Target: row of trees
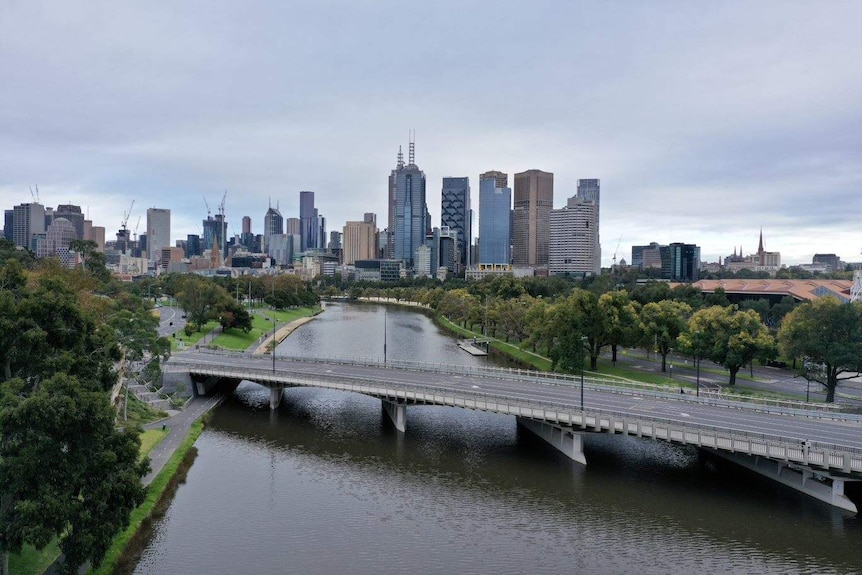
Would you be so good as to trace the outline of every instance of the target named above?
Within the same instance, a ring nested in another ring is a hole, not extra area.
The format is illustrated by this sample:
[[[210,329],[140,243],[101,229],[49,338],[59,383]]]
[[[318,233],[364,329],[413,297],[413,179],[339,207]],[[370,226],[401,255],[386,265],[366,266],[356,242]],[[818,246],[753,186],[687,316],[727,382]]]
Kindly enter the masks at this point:
[[[527,283],[516,278],[502,277],[448,290],[438,287],[364,288],[359,295],[391,297],[421,302],[463,326],[481,326],[490,335],[524,343],[535,351],[542,350],[562,370],[579,368],[582,356],[589,357],[591,369],[596,369],[599,355],[607,349],[615,363],[619,346],[632,346],[655,350],[662,357],[662,371],[666,370],[667,356],[673,348],[697,358],[710,360],[729,369],[729,385],[734,385],[740,368],[754,361],[766,362],[781,353],[791,360],[800,358],[799,374],[824,386],[828,401],[833,401],[839,381],[858,375],[862,366],[862,323],[859,319],[862,304],[842,304],[830,297],[799,305],[788,297],[771,306],[767,300],[753,300],[732,306],[720,289],[715,294],[705,294],[690,286],[671,287],[662,282],[650,282],[628,290],[605,290],[606,283],[586,282],[580,287],[573,286],[555,297],[536,297],[527,292]]]
[[[116,384],[118,372],[131,362],[150,357],[157,362],[168,354],[168,342],[156,334],[157,320],[141,301],[108,276],[88,269],[65,270],[55,259],[36,261],[7,242],[0,241],[0,551],[2,572],[8,571],[8,553],[20,551],[25,542],[40,548],[55,538],[66,557],[63,569],[69,574],[87,560],[99,564],[116,532],[127,525],[131,510],[143,500],[145,492],[140,480],[148,471],[148,462],[139,460],[139,429],[117,429],[116,412],[107,392]]]

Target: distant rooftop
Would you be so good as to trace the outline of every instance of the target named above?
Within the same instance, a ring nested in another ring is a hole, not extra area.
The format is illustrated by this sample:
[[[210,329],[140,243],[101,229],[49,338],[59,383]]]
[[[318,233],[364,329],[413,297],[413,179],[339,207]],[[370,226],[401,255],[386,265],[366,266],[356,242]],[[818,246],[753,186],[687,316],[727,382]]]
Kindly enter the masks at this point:
[[[778,279],[727,279],[723,280],[703,280],[692,283],[693,287],[699,288],[705,293],[712,293],[721,286],[727,294],[775,296],[791,296],[800,301],[810,301],[819,297],[833,296],[845,303],[850,301],[850,291],[853,284],[852,280],[800,280]]]

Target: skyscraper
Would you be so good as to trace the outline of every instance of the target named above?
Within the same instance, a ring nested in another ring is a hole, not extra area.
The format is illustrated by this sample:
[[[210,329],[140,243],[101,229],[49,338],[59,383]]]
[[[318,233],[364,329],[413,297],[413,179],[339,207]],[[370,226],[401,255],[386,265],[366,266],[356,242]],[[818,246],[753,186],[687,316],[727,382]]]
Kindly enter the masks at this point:
[[[13,241],[16,246],[22,247],[35,251],[35,246],[32,239],[35,234],[44,234],[46,230],[45,213],[45,207],[38,203],[26,203],[13,207]]]
[[[426,188],[426,181],[425,174],[415,165],[415,144],[412,140],[409,145],[409,163],[405,166],[400,159],[395,175],[396,194],[395,235],[394,259],[404,261],[407,268],[412,268],[416,250],[423,245],[429,223],[427,219]]]
[[[171,229],[171,213],[169,209],[153,208],[147,208],[147,248],[148,260],[151,262],[160,262],[162,254],[162,249],[166,247],[171,247],[170,237]]]
[[[347,221],[343,229],[343,263],[349,265],[355,264],[356,260],[365,260],[376,259],[377,255],[376,244],[376,237],[377,231],[376,227],[373,223],[364,221]]]
[[[595,265],[599,271],[601,268],[601,251],[600,228],[600,179],[579,179],[577,183],[577,195],[583,199],[589,201],[594,201],[596,205],[596,214],[595,218],[596,226],[596,232],[594,253],[596,260]]]
[[[469,261],[469,250],[472,234],[470,217],[471,213],[471,204],[469,178],[465,177],[444,177],[442,186],[441,209],[441,226],[446,227],[457,234],[455,253],[455,266],[466,266]],[[455,272],[454,268],[449,271]]]
[[[479,259],[479,267],[488,266],[497,267],[510,265],[510,227],[512,192],[510,188],[496,188],[496,179],[480,179],[479,220],[479,236],[480,240]]]
[[[83,230],[84,224],[84,216],[81,210],[81,207],[77,205],[64,205],[58,205],[53,215],[54,218],[64,218],[72,224],[75,230],[76,239],[84,239],[84,234]]]
[[[395,228],[397,205],[397,172],[404,167],[403,155],[401,147],[399,145],[396,167],[390,173],[388,180],[387,198],[388,216],[386,231],[386,245],[384,251],[385,256],[388,260],[394,258]]]
[[[695,282],[699,280],[700,258],[700,247],[694,244],[672,243],[666,246],[660,246],[661,266],[662,271],[661,275],[662,279],[673,281],[688,282]]]
[[[550,211],[549,274],[600,275],[600,262],[596,256],[598,232],[598,201],[581,198],[580,193],[568,199],[566,207]]]
[[[270,205],[264,217],[264,244],[263,251],[269,255],[273,255],[270,251],[270,236],[284,233],[284,219],[277,206],[275,209]]]
[[[480,181],[486,179],[493,179],[497,188],[508,188],[508,174],[495,170],[491,170],[484,173],[479,176]]]
[[[513,224],[513,263],[517,265],[536,266],[548,265],[550,233],[550,213],[553,207],[553,174],[534,169],[515,174]]]
[[[248,216],[243,216],[242,221],[242,232],[245,236],[245,234],[250,234],[251,232],[251,218]]]
[[[310,191],[300,191],[300,210],[301,232],[301,251],[317,247],[318,235],[318,217],[314,205],[314,192]]]

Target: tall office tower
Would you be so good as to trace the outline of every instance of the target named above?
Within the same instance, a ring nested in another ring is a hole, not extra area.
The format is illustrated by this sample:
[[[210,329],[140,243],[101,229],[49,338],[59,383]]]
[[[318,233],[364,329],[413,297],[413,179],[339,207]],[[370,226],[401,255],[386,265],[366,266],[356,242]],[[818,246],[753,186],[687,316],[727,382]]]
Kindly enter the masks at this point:
[[[277,206],[275,209],[270,205],[264,217],[264,241],[263,252],[271,256],[269,239],[273,235],[279,235],[284,234],[284,219]]]
[[[455,260],[456,268],[467,265],[470,239],[472,235],[470,216],[470,208],[471,204],[469,178],[465,177],[444,177],[442,185],[441,208],[441,227],[446,227],[457,234],[456,245],[456,256]],[[454,273],[459,270],[450,268],[450,271]]]
[[[388,180],[387,202],[388,210],[388,217],[386,231],[386,245],[384,251],[384,257],[387,259],[394,259],[395,233],[397,205],[397,173],[405,167],[401,146],[399,146],[396,167],[390,173]]]
[[[147,248],[148,260],[151,262],[160,262],[162,254],[162,248],[171,247],[170,232],[171,234],[171,214],[170,209],[150,208],[147,211]]]
[[[426,198],[426,181],[425,174],[415,165],[415,143],[411,139],[409,146],[409,160],[407,165],[402,165],[403,161],[399,158],[399,166],[396,170],[396,206],[394,259],[404,261],[407,268],[412,268],[416,250],[423,245],[429,226]]]
[[[318,233],[318,220],[314,205],[314,192],[310,191],[300,191],[300,209],[301,231],[301,250],[306,251],[307,249],[316,247],[316,240]]]
[[[364,213],[363,220],[364,222],[371,223],[375,226],[376,229],[377,225],[377,217],[375,213],[373,213],[367,212],[369,213]]]
[[[570,198],[565,208],[552,210],[550,214],[550,239],[548,272],[555,275],[599,275],[601,271],[600,262],[596,256],[598,232],[598,202],[577,195]]]
[[[70,266],[70,263],[74,264],[74,257],[70,254],[69,247],[72,241],[76,239],[76,232],[73,224],[64,218],[55,217],[51,224],[47,229],[44,235],[39,237],[36,243],[36,256],[40,258],[49,257],[58,257],[65,266]]]
[[[315,248],[320,249],[325,249],[327,244],[326,235],[326,224],[325,219],[322,215],[318,215],[318,211],[319,210],[315,209],[315,214],[317,217],[317,238]]]
[[[631,257],[631,266],[637,268],[642,269],[661,268],[660,245],[656,242],[652,242],[648,245],[644,245],[632,246]]]
[[[600,271],[601,265],[601,251],[600,228],[600,179],[579,179],[577,183],[577,195],[587,201],[594,201],[596,204],[596,245],[595,249],[596,265]]]
[[[495,187],[499,188],[504,189],[508,187],[508,174],[495,170],[491,170],[479,175],[479,180],[492,179],[495,181]]]
[[[92,220],[85,219],[83,222],[83,235],[81,239],[86,240],[92,240]]]
[[[54,218],[58,218],[62,217],[71,223],[75,229],[76,239],[84,239],[84,216],[81,210],[81,207],[76,205],[58,205],[54,213]]]
[[[243,216],[242,221],[242,233],[245,234],[251,234],[251,220],[250,216]]]
[[[699,280],[700,258],[700,247],[693,244],[673,243],[666,246],[660,246],[661,266],[662,271],[661,274],[662,279],[673,281],[688,282],[695,282]]]
[[[13,238],[12,240],[16,246],[22,247],[30,250],[35,251],[35,246],[32,239],[35,234],[44,234],[46,230],[45,219],[45,207],[37,203],[26,203],[13,207]]]
[[[301,220],[298,218],[293,217],[285,219],[285,233],[291,235],[301,235]]]
[[[358,260],[368,260],[377,258],[376,238],[377,234],[376,226],[372,222],[358,221],[347,221],[343,229],[343,263],[347,265],[353,265]]]
[[[457,232],[445,226],[438,228],[433,228],[432,233],[426,237],[426,246],[430,251],[430,258],[427,271],[427,274],[433,277],[437,277],[441,267],[445,268],[448,276],[455,269],[457,236]]]
[[[340,255],[342,248],[342,232],[335,230],[330,231],[329,241],[327,247],[327,251],[331,253]]]
[[[550,213],[553,207],[553,174],[534,169],[514,175],[513,243],[513,263],[517,265],[536,266],[544,266],[548,264],[550,231]]]
[[[201,240],[199,235],[194,234],[187,235],[185,256],[188,258],[195,256],[202,256]]]
[[[45,207],[45,215],[44,219],[45,225],[45,230],[53,222],[54,216],[54,208],[50,207]]]
[[[4,238],[9,241],[13,241],[13,234],[14,210],[10,210],[6,209],[8,210],[4,210]]]
[[[507,267],[511,264],[510,249],[510,227],[512,192],[510,188],[497,188],[495,179],[485,179],[480,181],[479,216],[479,230],[480,246],[478,259],[480,267]]]

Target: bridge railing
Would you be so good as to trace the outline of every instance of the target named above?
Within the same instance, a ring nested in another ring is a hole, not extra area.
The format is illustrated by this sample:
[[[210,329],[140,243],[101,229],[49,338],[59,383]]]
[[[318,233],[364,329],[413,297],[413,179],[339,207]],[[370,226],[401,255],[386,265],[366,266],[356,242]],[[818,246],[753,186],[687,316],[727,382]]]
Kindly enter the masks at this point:
[[[682,394],[668,390],[666,386],[601,377],[592,375],[584,377],[585,389],[615,393],[626,392],[663,399],[689,402],[720,407],[754,410],[767,413],[856,422],[862,422],[862,414],[842,411],[842,407],[834,404],[810,403],[796,401],[723,394],[704,390],[700,397],[690,393]],[[381,358],[339,355],[333,356],[277,356],[276,361],[293,361],[349,365],[434,372],[439,374],[475,376],[552,385],[580,386],[580,376],[514,368],[507,368],[492,366],[469,366],[433,363],[407,360],[388,360],[384,362]],[[249,358],[247,353],[218,350],[200,350],[205,353],[225,357]],[[271,361],[271,355],[269,359],[260,358],[260,361]]]
[[[566,413],[570,422],[580,418],[582,427],[592,427],[585,422],[591,419],[598,421],[606,420],[627,423],[656,424],[690,432],[708,433],[734,441],[756,440],[787,449],[806,449],[835,454],[839,453],[862,457],[862,449],[837,443],[822,442],[801,436],[786,436],[750,431],[741,431],[734,428],[708,425],[653,416],[639,415],[611,410],[589,408],[582,412],[578,404],[563,400],[553,402],[510,397],[485,391],[441,389],[432,385],[420,384],[378,383],[365,378],[325,373],[318,376],[309,376],[305,374],[246,367],[234,368],[209,364],[198,364],[188,363],[186,370],[209,376],[246,379],[265,385],[269,383],[351,390],[368,395],[430,402],[425,398],[416,398],[417,394],[434,397],[450,397],[473,402],[475,409],[491,411],[503,411],[487,408],[488,404],[513,406],[532,411],[534,419],[536,412],[548,414]],[[445,405],[442,401],[437,404]]]

